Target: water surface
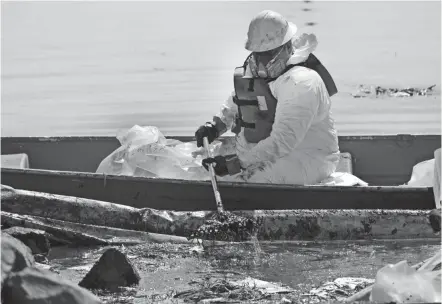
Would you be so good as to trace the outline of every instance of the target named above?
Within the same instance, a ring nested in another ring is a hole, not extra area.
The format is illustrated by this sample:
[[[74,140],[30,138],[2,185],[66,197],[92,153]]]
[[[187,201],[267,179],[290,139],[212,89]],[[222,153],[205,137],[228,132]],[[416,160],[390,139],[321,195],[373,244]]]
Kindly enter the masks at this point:
[[[439,1],[327,1],[306,3],[302,1],[266,2],[181,2],[126,1],[102,2],[12,2],[2,2],[2,71],[1,126],[2,136],[83,135],[115,135],[118,129],[127,129],[136,124],[157,126],[166,135],[192,135],[199,125],[210,119],[233,88],[232,74],[234,67],[241,65],[247,55],[243,47],[249,22],[254,15],[265,8],[280,12],[298,25],[300,32],[313,32],[318,36],[319,45],[316,54],[334,77],[340,93],[333,97],[333,110],[337,128],[341,135],[372,134],[423,133],[440,134],[441,5]],[[359,84],[389,86],[401,88],[412,86],[426,87],[437,83],[437,97],[425,98],[354,99],[349,95]]]
[[[190,245],[148,244],[132,247],[121,248],[129,257],[140,273],[142,279],[139,285],[131,292],[130,303],[142,303],[147,299],[171,297],[178,292],[194,288],[191,282],[208,276],[212,278],[243,279],[248,276],[266,281],[282,283],[295,289],[299,297],[314,288],[340,277],[358,277],[374,279],[377,271],[387,264],[407,260],[410,266],[431,257],[440,249],[440,240],[381,240],[376,241],[344,241],[322,242],[264,242],[260,243],[261,253],[257,256],[251,244],[241,244],[216,247],[202,255],[191,254]],[[105,248],[96,250],[84,249],[54,248],[51,253],[50,263],[60,274],[76,283],[82,279],[94,262],[98,260]]]

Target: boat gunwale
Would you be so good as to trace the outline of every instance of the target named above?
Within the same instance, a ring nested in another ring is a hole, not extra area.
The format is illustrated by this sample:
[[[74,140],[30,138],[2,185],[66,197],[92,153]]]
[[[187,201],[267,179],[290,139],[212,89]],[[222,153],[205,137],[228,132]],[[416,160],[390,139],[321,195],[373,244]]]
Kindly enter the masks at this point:
[[[337,191],[356,192],[384,192],[388,193],[405,192],[427,192],[432,191],[432,187],[387,186],[380,186],[376,185],[370,186],[344,186],[322,185],[291,185],[281,184],[259,183],[249,183],[218,181],[220,188],[230,187],[231,188],[243,188],[251,190],[256,189],[267,189],[287,191],[298,191],[333,192]],[[33,169],[1,168],[1,173],[26,174],[34,175],[51,176],[94,179],[102,179],[105,183],[107,178],[118,181],[128,181],[145,182],[153,184],[157,183],[166,184],[174,184],[185,185],[202,186],[206,187],[210,185],[210,181],[198,180],[191,180],[171,179],[161,178],[139,177],[120,175],[112,175],[88,172],[74,171],[61,171],[55,170]]]

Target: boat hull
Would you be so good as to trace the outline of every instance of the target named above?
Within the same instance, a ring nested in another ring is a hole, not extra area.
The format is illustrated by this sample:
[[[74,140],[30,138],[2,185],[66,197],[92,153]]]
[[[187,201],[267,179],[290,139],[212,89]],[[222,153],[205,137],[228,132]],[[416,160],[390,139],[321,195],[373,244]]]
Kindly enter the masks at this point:
[[[254,210],[313,209],[433,209],[435,205],[432,188],[422,187],[402,187],[392,186],[403,184],[410,179],[413,166],[418,162],[433,158],[434,151],[441,146],[440,135],[400,136],[348,136],[339,138],[341,151],[351,153],[353,160],[353,174],[374,186],[364,187],[302,186],[232,183],[220,182],[219,186],[226,210]],[[87,198],[112,202],[140,208],[146,207],[160,209],[191,211],[196,210],[213,210],[215,206],[210,183],[205,181],[190,181],[132,177],[126,176],[108,176],[93,173],[104,158],[119,146],[118,140],[111,137],[61,137],[57,138],[2,138],[2,154],[27,153],[31,169],[20,169],[2,168],[1,174],[2,184],[21,189]],[[181,141],[188,141],[193,139],[188,137],[174,137]]]

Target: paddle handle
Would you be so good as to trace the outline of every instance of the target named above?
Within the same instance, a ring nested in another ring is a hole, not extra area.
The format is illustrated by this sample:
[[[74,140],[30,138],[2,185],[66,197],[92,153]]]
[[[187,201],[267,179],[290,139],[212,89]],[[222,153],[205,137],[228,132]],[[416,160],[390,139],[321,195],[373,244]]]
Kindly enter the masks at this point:
[[[214,194],[218,212],[223,212],[224,210],[222,202],[220,193],[217,186],[217,182],[215,172],[213,166],[213,164],[209,164],[209,171]],[[204,147],[207,153],[208,157],[213,157],[209,147],[208,137],[204,137],[203,140]]]

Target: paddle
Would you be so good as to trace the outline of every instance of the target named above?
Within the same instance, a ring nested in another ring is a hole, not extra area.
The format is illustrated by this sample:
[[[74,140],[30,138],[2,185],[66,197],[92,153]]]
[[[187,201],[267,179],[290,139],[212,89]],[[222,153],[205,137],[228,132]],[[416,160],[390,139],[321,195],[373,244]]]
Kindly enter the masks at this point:
[[[224,211],[220,193],[218,190],[216,177],[214,169],[214,164],[209,164],[209,171],[214,194],[217,207],[217,211],[222,214]],[[203,140],[204,147],[208,156],[208,157],[212,158],[213,156],[211,151],[210,151],[208,139],[207,137],[204,137]]]
[[[224,210],[220,193],[218,189],[215,172],[213,168],[214,164],[209,164],[209,170],[212,186],[217,208],[217,212],[213,214],[211,218],[208,220],[194,232],[191,235],[189,239],[196,238],[203,238],[211,240],[238,241],[248,240],[255,233],[258,226],[258,222],[251,218],[245,218]],[[203,145],[209,158],[213,157],[209,147],[208,137],[203,137]]]

